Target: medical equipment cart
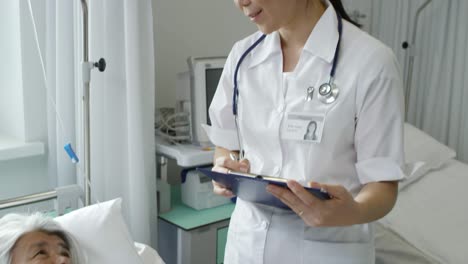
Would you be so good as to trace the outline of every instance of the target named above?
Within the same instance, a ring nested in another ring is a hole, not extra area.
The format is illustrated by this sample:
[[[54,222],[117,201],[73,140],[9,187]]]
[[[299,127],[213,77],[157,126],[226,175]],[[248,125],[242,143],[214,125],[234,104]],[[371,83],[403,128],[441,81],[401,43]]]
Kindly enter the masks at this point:
[[[171,145],[156,136],[156,149],[158,180],[158,252],[166,263],[197,263],[216,264],[223,263],[225,242],[226,243],[229,220],[235,205],[232,203],[201,210],[196,210],[182,203],[180,191],[180,172],[184,169],[208,165],[212,164],[214,150],[191,145]]]

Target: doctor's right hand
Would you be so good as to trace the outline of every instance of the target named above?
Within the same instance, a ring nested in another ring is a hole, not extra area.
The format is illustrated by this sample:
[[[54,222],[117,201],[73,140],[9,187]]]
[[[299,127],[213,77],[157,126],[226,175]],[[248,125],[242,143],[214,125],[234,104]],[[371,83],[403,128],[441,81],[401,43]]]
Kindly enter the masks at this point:
[[[230,170],[241,172],[250,172],[250,164],[247,159],[243,159],[239,161],[230,158],[226,156],[221,156],[216,158],[214,166],[212,170],[217,172],[226,173]],[[226,186],[215,181],[212,181],[213,185],[213,189],[214,193],[228,198],[234,197],[234,195],[230,189],[226,188]]]

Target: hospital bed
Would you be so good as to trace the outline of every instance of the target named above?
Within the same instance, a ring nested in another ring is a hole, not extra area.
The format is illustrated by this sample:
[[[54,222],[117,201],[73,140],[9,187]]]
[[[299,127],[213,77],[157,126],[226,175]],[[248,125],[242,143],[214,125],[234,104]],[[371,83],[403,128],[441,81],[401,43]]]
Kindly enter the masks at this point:
[[[76,238],[82,250],[87,254],[87,264],[125,264],[129,263],[142,264],[160,264],[164,262],[159,255],[154,249],[147,245],[135,242],[132,238],[121,212],[121,199],[117,199],[88,206],[81,208],[77,208],[79,196],[82,191],[80,187],[75,185],[71,185],[47,192],[0,201],[0,209],[14,210],[14,207],[24,207],[14,211],[35,211],[39,208],[33,204],[50,200],[54,200],[54,205],[52,210],[44,210],[44,204],[41,211],[50,214],[65,214],[54,218],[62,227]]]
[[[398,200],[393,210],[385,217],[376,223],[376,264],[396,263],[401,264],[409,263],[414,264],[431,263],[450,264],[468,263],[468,199],[466,195],[468,184],[468,165],[455,159],[455,151],[437,141],[425,133],[411,125],[405,123],[405,151],[407,163],[406,169],[407,179],[400,183]]]

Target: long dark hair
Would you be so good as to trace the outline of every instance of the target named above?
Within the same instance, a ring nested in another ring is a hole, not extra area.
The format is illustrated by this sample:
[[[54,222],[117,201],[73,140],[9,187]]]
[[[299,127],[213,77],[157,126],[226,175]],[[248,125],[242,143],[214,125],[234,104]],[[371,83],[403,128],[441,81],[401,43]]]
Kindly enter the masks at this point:
[[[346,12],[341,1],[342,0],[330,0],[330,1],[334,8],[343,19],[346,20],[351,23],[357,26],[357,27],[361,27],[361,25],[352,20]]]

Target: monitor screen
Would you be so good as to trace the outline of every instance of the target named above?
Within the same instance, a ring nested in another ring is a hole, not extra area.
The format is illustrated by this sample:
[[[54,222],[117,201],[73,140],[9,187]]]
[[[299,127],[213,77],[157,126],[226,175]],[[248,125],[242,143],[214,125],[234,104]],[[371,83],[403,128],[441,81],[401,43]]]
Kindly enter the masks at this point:
[[[210,146],[211,143],[203,127],[205,124],[209,126],[213,124],[209,118],[209,108],[215,93],[223,71],[224,66],[226,61],[226,57],[189,57],[188,62],[190,77],[190,95],[191,135],[192,143],[196,145],[205,146]]]
[[[206,87],[206,101],[207,109],[206,113],[207,117],[207,124],[211,126],[211,123],[208,112],[208,109],[210,105],[218,85],[219,80],[221,76],[223,69],[224,68],[212,68],[210,69],[206,69],[205,73]]]

